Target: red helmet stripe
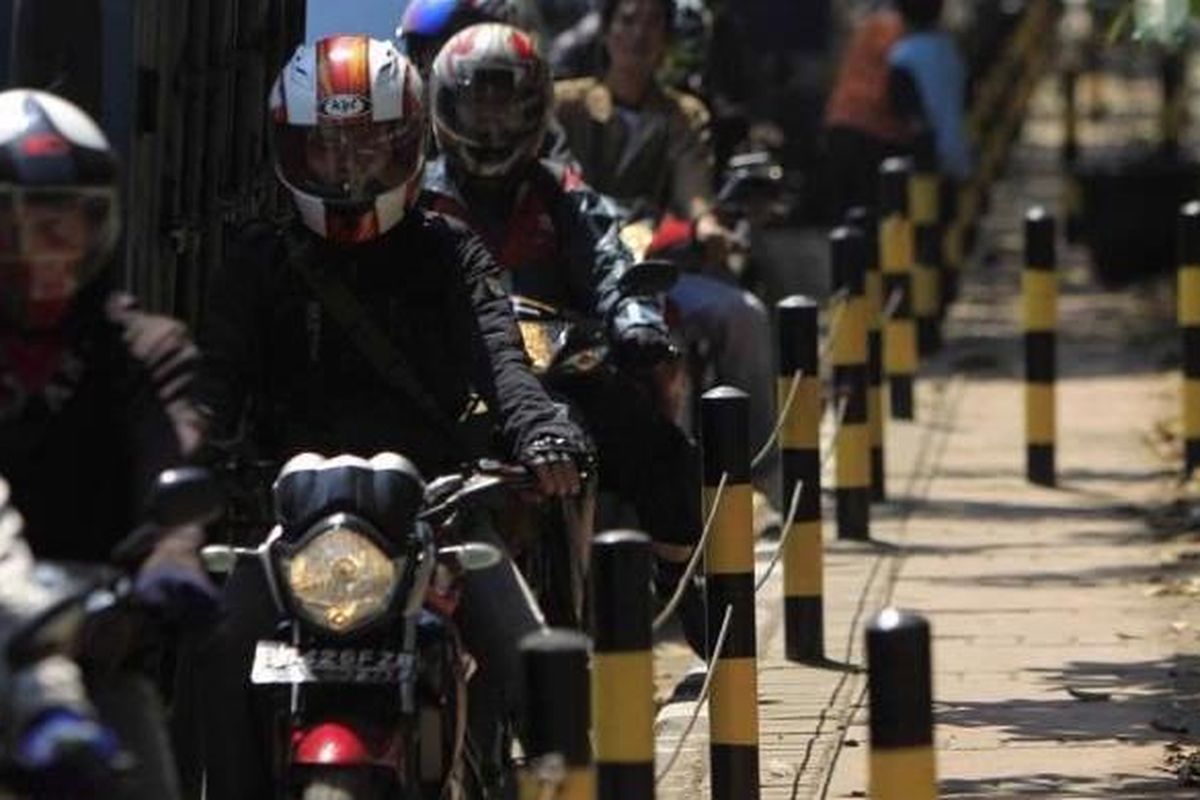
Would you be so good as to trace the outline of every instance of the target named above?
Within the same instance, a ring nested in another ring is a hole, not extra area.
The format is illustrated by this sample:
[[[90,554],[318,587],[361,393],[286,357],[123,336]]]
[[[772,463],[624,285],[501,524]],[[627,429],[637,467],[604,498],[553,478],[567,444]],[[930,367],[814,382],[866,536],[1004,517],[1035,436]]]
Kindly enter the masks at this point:
[[[369,38],[361,36],[334,36],[318,41],[317,60],[318,88],[318,104],[330,97],[340,95],[355,95],[369,100],[371,96],[371,85],[369,65]]]
[[[536,52],[533,44],[529,37],[524,33],[518,30],[514,29],[511,34],[511,42],[513,49],[520,59],[525,60],[530,60],[535,56]]]

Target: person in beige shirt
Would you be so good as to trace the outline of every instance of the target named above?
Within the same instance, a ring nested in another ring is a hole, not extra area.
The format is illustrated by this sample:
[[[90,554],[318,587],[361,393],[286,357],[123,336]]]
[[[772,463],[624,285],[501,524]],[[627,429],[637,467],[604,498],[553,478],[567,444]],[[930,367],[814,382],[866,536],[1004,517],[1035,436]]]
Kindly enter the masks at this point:
[[[713,201],[713,153],[709,137],[709,115],[702,101],[662,85],[655,77],[666,51],[674,9],[674,0],[603,0],[600,7],[601,39],[608,59],[602,77],[561,81],[556,87],[556,114],[564,130],[571,154],[578,160],[588,184],[617,201],[634,217],[670,215],[691,222],[693,242],[702,248],[708,272],[722,269],[734,238],[715,213]],[[669,296],[681,313],[683,331],[690,340],[703,340],[711,349],[717,382],[741,388],[750,395],[752,444],[756,447],[769,438],[774,423],[772,354],[769,315],[762,301],[729,281],[698,272],[685,272]],[[770,499],[777,495],[778,458],[773,455],[760,466],[754,477],[760,492],[756,499],[760,532],[779,522]]]

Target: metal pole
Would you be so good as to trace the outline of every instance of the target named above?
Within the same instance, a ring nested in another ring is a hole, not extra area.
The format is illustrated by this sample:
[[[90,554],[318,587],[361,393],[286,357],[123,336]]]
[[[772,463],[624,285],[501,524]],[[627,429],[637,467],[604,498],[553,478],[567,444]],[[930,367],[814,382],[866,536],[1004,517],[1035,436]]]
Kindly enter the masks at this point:
[[[651,545],[648,537],[630,530],[602,534],[593,540],[591,562],[593,658],[592,706],[594,719],[598,793],[600,800],[651,800],[654,796],[654,694],[651,616]]]
[[[784,532],[787,538],[783,555],[784,577],[785,652],[789,661],[820,661],[824,658],[823,615],[823,560],[821,502],[821,463],[819,433],[821,413],[821,383],[819,367],[819,343],[818,304],[810,298],[794,296],[782,300],[777,307],[780,361],[778,383],[780,408],[788,408],[780,436],[784,498],[791,499],[799,483],[801,488],[792,530]],[[786,405],[794,383],[795,387],[790,405]]]
[[[1200,201],[1192,201],[1182,207],[1179,218],[1178,322],[1182,339],[1182,406],[1183,434],[1185,442],[1184,461],[1185,474],[1189,476],[1200,463]]]
[[[865,296],[866,250],[864,235],[857,228],[843,227],[834,230],[830,235],[835,295],[835,326],[830,331],[834,397],[840,412],[835,434],[836,464],[836,510],[839,539],[869,539],[871,490],[870,463],[870,439],[867,412],[868,371],[867,362],[867,304]]]
[[[876,217],[869,208],[856,207],[847,212],[846,223],[862,231],[866,242],[866,296],[868,321],[867,338],[868,391],[867,402],[867,413],[870,442],[871,498],[874,503],[886,501],[885,420],[883,401],[883,340],[882,336],[883,280],[880,269],[879,226]]]
[[[589,736],[590,704],[588,665],[589,639],[578,632],[566,630],[547,630],[528,635],[520,643],[526,686],[526,745],[527,765],[520,777],[521,797],[533,800],[549,797],[559,800],[595,800],[595,781]]]
[[[1055,390],[1056,370],[1057,284],[1055,236],[1055,220],[1043,208],[1037,207],[1027,212],[1025,219],[1025,242],[1026,266],[1022,275],[1025,332],[1027,477],[1030,482],[1047,486],[1055,486],[1056,394]]]
[[[913,231],[909,215],[909,179],[913,167],[909,159],[889,158],[881,166],[881,213],[879,230],[884,303],[892,312],[884,324],[884,368],[888,379],[892,418],[907,420],[914,419],[914,382],[918,359],[916,329],[912,314]]]
[[[749,398],[742,390],[720,386],[704,394],[701,403],[701,416],[706,508],[711,509],[723,474],[727,478],[705,554],[709,649],[713,649],[727,607],[731,609],[730,629],[719,658],[710,652],[710,669],[715,670],[710,701],[710,769],[713,800],[757,800],[759,796],[759,769],[755,610],[754,545],[748,421]]]
[[[913,223],[915,246],[915,262],[913,270],[913,314],[916,320],[919,357],[923,358],[936,352],[941,348],[940,315],[941,301],[942,245],[940,217],[940,193],[936,154],[932,134],[923,138],[916,149],[915,170],[910,179],[910,217]]]
[[[929,625],[921,616],[887,608],[871,622],[866,633],[870,726],[869,793],[872,800],[937,800],[936,758],[933,735],[932,680]]]

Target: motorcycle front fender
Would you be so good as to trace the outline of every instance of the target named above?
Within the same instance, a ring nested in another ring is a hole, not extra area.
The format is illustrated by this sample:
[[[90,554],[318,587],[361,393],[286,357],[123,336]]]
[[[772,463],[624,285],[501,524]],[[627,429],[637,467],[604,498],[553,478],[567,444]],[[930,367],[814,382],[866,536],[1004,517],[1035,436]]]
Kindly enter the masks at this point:
[[[347,721],[323,721],[301,728],[294,729],[292,733],[292,764],[298,766],[374,766],[395,770],[398,764],[398,738],[395,731],[372,730],[366,726]]]

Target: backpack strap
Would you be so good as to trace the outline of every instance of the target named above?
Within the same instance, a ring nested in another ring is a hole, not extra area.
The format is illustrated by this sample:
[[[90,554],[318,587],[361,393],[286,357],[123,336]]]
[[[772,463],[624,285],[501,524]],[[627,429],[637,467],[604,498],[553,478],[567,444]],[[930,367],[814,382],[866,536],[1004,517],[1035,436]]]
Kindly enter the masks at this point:
[[[414,404],[421,413],[443,433],[457,443],[462,444],[457,428],[435,399],[417,379],[407,359],[343,282],[327,270],[320,269],[310,257],[311,243],[298,241],[295,233],[289,230],[285,235],[289,262],[300,275],[314,296],[329,313],[388,386],[394,389]]]

